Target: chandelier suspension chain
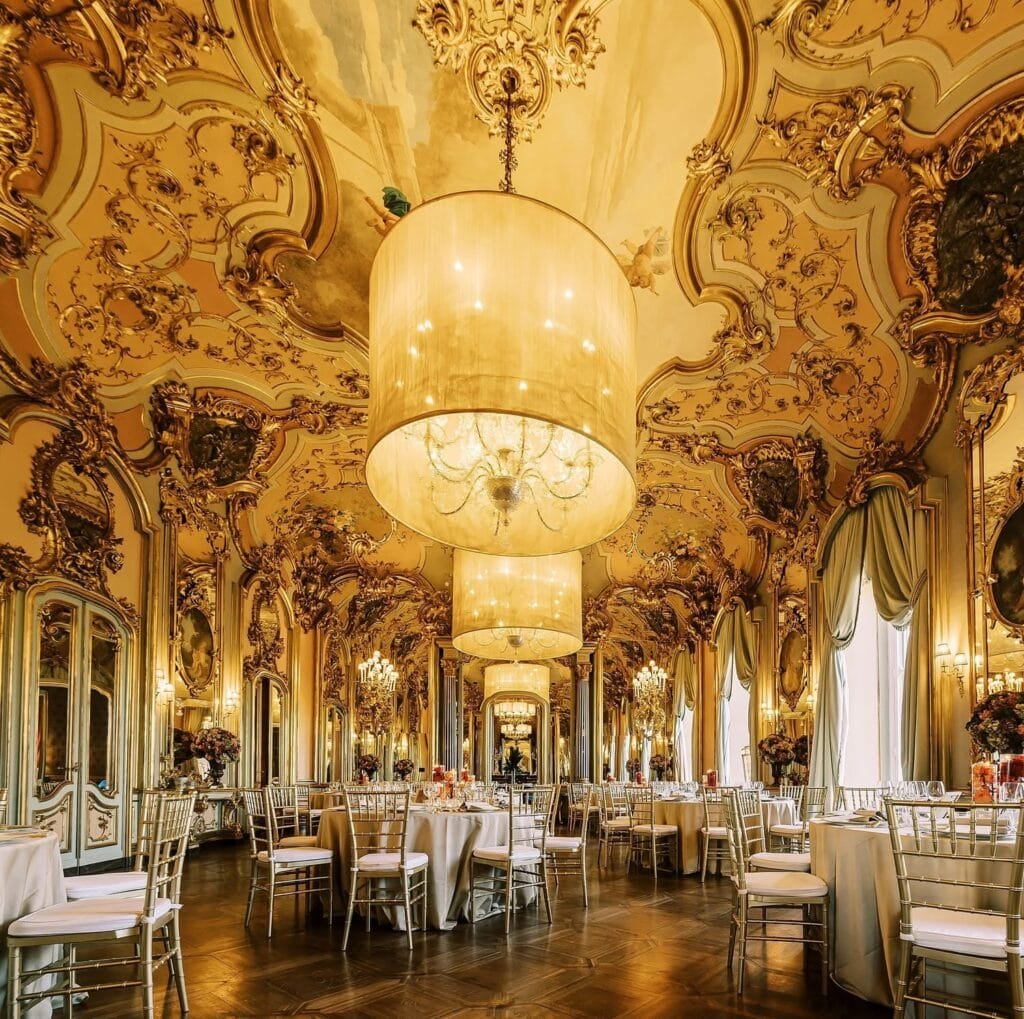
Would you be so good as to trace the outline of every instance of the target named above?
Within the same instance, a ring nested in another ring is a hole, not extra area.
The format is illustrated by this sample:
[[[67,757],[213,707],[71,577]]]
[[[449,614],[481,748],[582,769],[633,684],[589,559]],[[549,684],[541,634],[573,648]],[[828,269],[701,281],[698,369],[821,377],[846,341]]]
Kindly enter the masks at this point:
[[[499,187],[502,192],[516,194],[513,182],[513,171],[519,166],[513,149],[519,133],[513,123],[513,108],[514,96],[518,92],[520,84],[519,76],[510,68],[506,68],[502,74],[501,81],[505,94],[503,102],[504,112],[504,144],[500,154],[500,159],[504,166],[504,175]]]

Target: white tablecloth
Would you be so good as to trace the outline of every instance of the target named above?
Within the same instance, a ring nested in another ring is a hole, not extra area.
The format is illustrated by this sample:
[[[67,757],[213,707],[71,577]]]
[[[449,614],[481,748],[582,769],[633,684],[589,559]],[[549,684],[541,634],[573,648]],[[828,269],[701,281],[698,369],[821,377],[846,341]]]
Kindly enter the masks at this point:
[[[425,853],[429,856],[428,877],[428,922],[430,927],[441,930],[452,930],[460,918],[469,919],[470,861],[473,850],[478,847],[507,845],[508,839],[508,815],[506,811],[482,812],[437,812],[427,809],[415,809],[410,812],[406,843],[408,851]],[[335,912],[343,912],[347,901],[342,890],[349,878],[349,838],[347,817],[344,811],[328,810],[322,815],[319,832],[320,846],[335,849]],[[477,894],[477,919],[488,914],[493,908],[490,898]],[[519,902],[528,901],[525,895]]]
[[[702,801],[661,801],[655,800],[655,821],[659,824],[673,824],[678,828],[681,848],[681,872],[687,874],[699,871],[700,831],[704,824],[704,810]],[[787,799],[764,800],[765,829],[766,835],[771,825],[796,822],[794,800]]]
[[[832,950],[832,975],[835,982],[862,999],[892,1006],[899,961],[900,899],[889,829],[884,825],[873,827],[812,821],[810,827],[811,871],[829,884],[833,919]],[[992,905],[978,899],[976,890],[960,890],[965,905]],[[951,977],[948,990],[970,995],[976,991],[972,982],[955,986]],[[948,860],[937,863],[949,877],[965,877]],[[947,886],[942,893],[943,900],[952,902],[957,892]],[[1006,880],[1007,869],[998,869],[992,880]],[[1005,847],[1008,855],[1012,852],[1012,842]],[[929,986],[939,987],[929,977]]]
[[[5,1014],[8,959],[6,945],[7,929],[14,920],[46,906],[65,902],[66,898],[57,835],[48,832],[45,836],[14,842],[4,841],[0,834],[0,1014]],[[35,968],[56,960],[60,949],[44,948],[24,951],[24,967]],[[31,1017],[49,1016],[51,1011],[50,1001],[44,1000],[22,1014]],[[42,985],[34,983],[30,989],[40,989]]]

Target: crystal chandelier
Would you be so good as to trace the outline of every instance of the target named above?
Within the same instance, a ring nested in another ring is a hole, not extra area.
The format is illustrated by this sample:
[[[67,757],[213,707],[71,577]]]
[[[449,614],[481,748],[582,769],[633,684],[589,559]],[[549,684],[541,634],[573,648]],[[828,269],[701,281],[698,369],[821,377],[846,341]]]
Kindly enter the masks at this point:
[[[454,556],[452,636],[454,646],[464,653],[484,658],[511,660],[553,658],[575,653],[582,645],[581,555],[575,551],[554,556],[535,557],[489,556],[457,549]]]
[[[394,717],[394,698],[398,672],[388,659],[381,656],[380,651],[374,651],[370,658],[360,663],[357,668],[356,695],[358,717],[361,727],[372,733],[383,733],[390,725]]]
[[[632,714],[635,727],[646,738],[652,737],[655,733],[663,731],[667,720],[666,703],[667,672],[652,660],[637,673],[633,681],[633,697]]]
[[[426,202],[408,213],[388,232],[375,257],[370,280],[370,387],[367,483],[383,509],[409,527],[447,545],[491,554],[546,555],[582,548],[610,534],[626,520],[635,502],[635,301],[617,259],[594,234],[572,217],[544,203],[512,193],[513,117],[520,81],[511,69],[503,79],[506,172],[501,191],[457,193]]]
[[[500,730],[503,736],[509,739],[524,739],[530,736],[533,731],[532,726],[526,723],[507,723],[502,725]]]
[[[536,716],[536,704],[524,701],[518,701],[500,702],[494,705],[494,715],[499,721],[517,723]]]

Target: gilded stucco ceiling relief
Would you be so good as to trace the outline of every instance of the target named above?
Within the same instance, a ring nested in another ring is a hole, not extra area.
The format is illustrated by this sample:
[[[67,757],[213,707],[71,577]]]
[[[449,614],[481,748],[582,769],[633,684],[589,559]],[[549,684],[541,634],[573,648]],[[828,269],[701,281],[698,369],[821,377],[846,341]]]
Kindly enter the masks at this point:
[[[612,698],[639,663],[709,639],[718,610],[738,597],[777,601],[788,633],[807,630],[804,596],[822,526],[838,504],[862,501],[874,474],[893,471],[912,484],[924,477],[926,448],[952,403],[963,346],[1018,341],[1024,310],[1024,269],[1017,184],[1024,159],[1022,84],[1011,73],[1024,33],[1011,6],[948,0],[800,0],[758,23],[743,2],[647,0],[638,19],[629,0],[534,5],[528,32],[507,33],[499,0],[358,0],[322,20],[315,4],[197,0],[150,4],[97,0],[61,10],[13,2],[0,11],[0,270],[9,278],[4,307],[20,317],[5,335],[9,384],[41,404],[56,398],[43,368],[63,364],[103,414],[137,418],[153,435],[146,448],[116,453],[154,489],[160,519],[181,538],[180,597],[221,595],[219,575],[231,562],[246,574],[247,676],[283,668],[287,627],[271,619],[287,601],[299,628],[321,630],[325,697],[343,704],[345,665],[376,645],[401,666],[409,696],[425,701],[428,638],[449,632],[451,553],[394,522],[376,505],[364,484],[368,270],[384,232],[412,205],[451,191],[494,187],[499,171],[495,113],[505,71],[518,75],[519,189],[571,212],[606,241],[634,289],[641,328],[637,507],[622,529],[585,553],[586,639],[606,648]],[[37,497],[25,511],[49,542],[46,557],[100,587],[118,564],[114,542],[96,545],[102,473],[91,490],[69,494],[59,522]],[[21,550],[4,547],[4,577],[22,584],[40,567]],[[698,76],[690,80],[674,46],[683,46]],[[75,557],[86,536],[101,553]],[[120,448],[111,425],[99,445]],[[54,466],[40,453],[40,479]]]

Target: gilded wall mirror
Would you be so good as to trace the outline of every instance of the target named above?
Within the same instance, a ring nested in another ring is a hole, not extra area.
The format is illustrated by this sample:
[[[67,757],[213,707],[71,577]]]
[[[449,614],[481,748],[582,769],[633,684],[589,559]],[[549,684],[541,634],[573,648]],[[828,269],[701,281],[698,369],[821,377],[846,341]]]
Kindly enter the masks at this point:
[[[214,662],[214,643],[213,628],[209,619],[199,607],[192,607],[182,614],[180,625],[178,657],[181,670],[190,689],[204,689],[211,681]]]
[[[781,645],[779,667],[779,689],[781,697],[792,710],[796,709],[807,682],[807,642],[804,633],[798,630],[792,630],[784,638]]]
[[[110,535],[112,522],[110,510],[106,496],[95,479],[85,471],[77,470],[66,460],[55,465],[51,481],[52,496],[70,545],[78,552],[87,552],[99,548]]]
[[[1024,626],[1024,504],[1020,504],[1010,511],[1001,523],[993,541],[989,569],[989,591],[993,610],[1007,626]]]

